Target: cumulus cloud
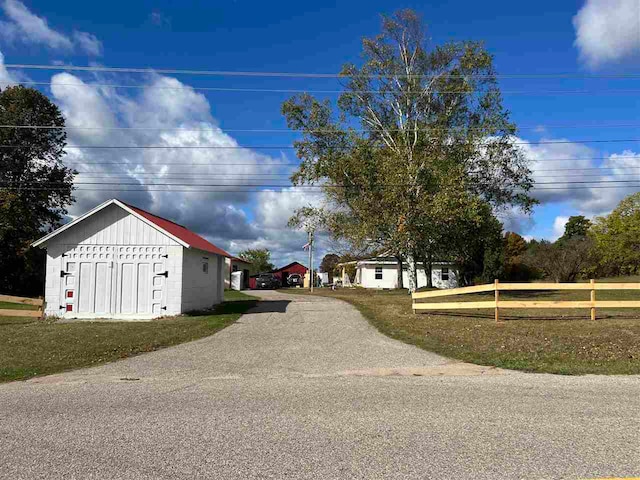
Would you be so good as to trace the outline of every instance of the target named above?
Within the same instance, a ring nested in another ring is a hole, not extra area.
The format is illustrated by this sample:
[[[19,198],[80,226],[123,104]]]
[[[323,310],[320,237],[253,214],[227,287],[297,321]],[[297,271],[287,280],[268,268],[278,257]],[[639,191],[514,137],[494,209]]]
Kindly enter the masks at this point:
[[[581,59],[590,67],[594,68],[606,63],[619,61],[626,58],[640,54],[640,2],[636,0],[586,0],[584,5],[573,18],[573,22],[576,33],[575,44],[579,51]]]
[[[323,197],[317,192],[311,193],[303,187],[291,187],[280,191],[264,190],[256,195],[255,223],[259,228],[260,233],[256,239],[236,239],[230,243],[230,248],[234,251],[240,251],[249,248],[267,248],[271,251],[274,258],[278,259],[278,264],[284,264],[297,261],[306,265],[308,254],[301,248],[307,241],[307,234],[301,230],[294,230],[287,227],[287,222],[296,210],[304,206],[321,206]],[[327,251],[328,245],[327,239],[321,232],[316,235],[315,245],[316,265]]]
[[[579,205],[576,205],[582,214],[589,216],[596,216],[609,213],[623,198],[638,191],[640,182],[631,181],[629,186],[629,181],[637,178],[640,171],[638,167],[638,161],[640,154],[630,150],[626,150],[621,153],[612,154],[600,165],[604,173],[595,180],[602,182],[599,186],[591,186],[586,188],[591,192],[591,196]],[[605,185],[608,188],[598,188]]]
[[[0,51],[0,89],[3,89],[13,84],[17,81],[8,71],[4,65],[4,55]]]
[[[43,45],[52,50],[70,52],[74,50],[82,51],[93,56],[99,56],[102,52],[102,44],[95,36],[87,32],[75,31],[69,36],[54,29],[49,26],[47,20],[34,14],[20,0],[5,0],[0,6],[7,20],[0,20],[0,36],[10,43],[21,43],[29,45]]]
[[[60,106],[68,126],[81,128],[69,128],[69,145],[150,145],[175,148],[106,150],[96,149],[67,149],[66,162],[81,172],[76,179],[76,202],[69,212],[78,215],[99,203],[115,196],[182,224],[205,236],[216,244],[234,253],[246,248],[266,247],[270,249],[277,265],[297,258],[305,234],[293,232],[286,226],[289,215],[308,198],[302,190],[291,188],[282,193],[275,191],[256,192],[236,185],[265,183],[257,174],[290,173],[278,165],[283,160],[240,147],[235,139],[222,131],[211,114],[211,106],[206,97],[174,78],[156,75],[147,77],[140,93],[133,96],[122,94],[113,89],[92,84],[105,84],[97,77],[90,81],[68,73],[59,73],[51,78],[51,91],[55,102]],[[184,147],[213,146],[226,147],[221,149],[186,148]]]
[[[584,144],[574,143],[559,143],[569,141],[565,138],[542,138],[540,142],[551,142],[549,143],[530,143],[524,139],[518,138],[517,140],[525,156],[529,159],[535,185],[532,195],[541,203],[564,202],[582,202],[592,199],[594,192],[588,189],[580,188],[573,182],[581,180],[577,174],[595,166],[593,158],[597,156],[595,151]]]
[[[570,217],[564,216],[557,216],[554,221],[552,231],[552,237],[550,240],[554,241],[561,237],[564,233],[566,225]]]

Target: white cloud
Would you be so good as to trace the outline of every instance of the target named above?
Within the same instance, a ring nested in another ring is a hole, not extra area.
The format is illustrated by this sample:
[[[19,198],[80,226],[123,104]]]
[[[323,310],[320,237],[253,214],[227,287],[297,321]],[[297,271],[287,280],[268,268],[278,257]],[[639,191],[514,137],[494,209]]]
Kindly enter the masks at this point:
[[[0,88],[2,90],[16,82],[16,79],[9,73],[4,65],[4,55],[0,51]]]
[[[557,216],[554,221],[553,225],[551,241],[555,241],[564,234],[566,224],[570,218],[566,216]]]
[[[609,62],[615,62],[636,55],[640,53],[640,2],[636,0],[586,0],[584,5],[573,18],[573,22],[576,33],[575,44],[579,50],[581,59],[593,68]]]
[[[559,143],[569,141],[564,138],[542,138],[541,142],[556,142],[554,143],[530,143],[518,137],[517,142],[521,144],[521,148],[524,154],[530,161],[529,167],[532,171],[535,185],[532,195],[542,203],[561,202],[567,201],[574,202],[581,202],[593,198],[593,192],[585,188],[575,188],[580,186],[572,182],[581,180],[580,174],[586,171],[579,169],[593,168],[595,164],[592,157],[598,156],[594,150],[582,144],[576,143]]]
[[[95,56],[101,56],[103,48],[102,43],[95,35],[86,32],[78,31],[74,31],[73,37],[77,45],[83,50],[90,55]]]
[[[628,186],[627,182],[631,180],[637,179],[640,172],[638,161],[640,154],[630,150],[626,150],[619,154],[612,154],[601,165],[604,173],[594,180],[604,182],[599,185],[608,188],[597,188],[593,186],[587,188],[591,193],[591,197],[578,205],[577,206],[581,213],[588,216],[593,216],[602,215],[610,212],[625,197],[640,190],[637,186]],[[631,185],[639,185],[640,181],[636,182],[634,181]]]
[[[174,78],[159,76],[147,77],[144,90],[135,96],[125,96],[112,89],[92,86],[90,82],[68,73],[53,75],[51,91],[69,126],[92,127],[87,129],[69,129],[69,145],[91,145],[224,146],[233,148],[215,149],[134,149],[128,150],[68,149],[66,162],[83,172],[77,179],[76,201],[69,213],[76,216],[104,200],[115,196],[185,225],[208,238],[216,244],[235,253],[245,248],[267,247],[272,251],[275,263],[283,264],[294,259],[300,261],[304,234],[291,231],[286,225],[289,215],[309,197],[300,189],[290,189],[284,192],[237,192],[239,183],[265,183],[264,178],[255,174],[290,173],[289,169],[276,166],[281,160],[239,146],[236,140],[221,130],[211,114],[211,106],[205,97]],[[185,192],[185,185],[168,187],[170,183],[209,185],[200,192]],[[113,183],[112,187],[82,185],[83,182]],[[123,184],[133,183],[136,191],[122,191]],[[95,77],[96,84],[105,82]]]
[[[631,186],[624,182],[637,178],[640,173],[638,162],[639,154],[629,150],[609,155],[604,161],[598,162],[598,153],[585,145],[577,143],[565,143],[531,144],[522,139],[518,139],[526,156],[531,160],[530,166],[535,184],[531,193],[541,204],[558,203],[565,203],[575,208],[576,213],[590,217],[608,213],[625,197],[638,191],[637,182],[631,182]],[[567,140],[560,138],[548,139],[557,142]]]
[[[8,21],[0,21],[0,36],[9,42],[14,43],[19,42],[24,44],[43,45],[52,50],[70,52],[74,50],[79,50],[93,56],[99,56],[102,52],[102,44],[94,35],[79,31],[74,31],[71,37],[52,28],[48,24],[47,20],[34,14],[20,0],[4,0],[1,7]]]

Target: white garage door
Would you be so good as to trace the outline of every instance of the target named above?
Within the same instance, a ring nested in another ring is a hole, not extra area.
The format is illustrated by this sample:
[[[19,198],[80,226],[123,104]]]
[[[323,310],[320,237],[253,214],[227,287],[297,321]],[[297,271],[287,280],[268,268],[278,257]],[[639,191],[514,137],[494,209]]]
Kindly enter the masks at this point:
[[[65,300],[65,312],[71,316],[102,316],[112,315],[135,316],[161,315],[164,310],[167,273],[165,269],[164,247],[148,246],[133,247],[107,246],[70,246],[64,258],[63,267],[62,296]]]

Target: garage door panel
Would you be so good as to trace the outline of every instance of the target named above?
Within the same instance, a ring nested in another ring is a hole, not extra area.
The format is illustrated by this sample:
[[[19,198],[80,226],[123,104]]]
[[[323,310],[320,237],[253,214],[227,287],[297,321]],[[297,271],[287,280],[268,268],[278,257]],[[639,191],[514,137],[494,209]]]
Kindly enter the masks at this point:
[[[119,291],[120,295],[120,305],[119,312],[125,314],[130,314],[135,313],[134,308],[135,304],[134,301],[135,271],[133,263],[121,263],[120,287]]]
[[[109,273],[109,265],[105,262],[95,263],[95,313],[100,314],[104,314],[109,312],[110,290],[110,285],[111,281]]]
[[[138,263],[138,276],[137,299],[137,313],[150,313],[151,311],[150,305],[151,285],[151,267],[149,263]]]
[[[78,296],[78,313],[92,313],[93,282],[91,276],[92,264],[88,262],[80,262],[79,269]]]

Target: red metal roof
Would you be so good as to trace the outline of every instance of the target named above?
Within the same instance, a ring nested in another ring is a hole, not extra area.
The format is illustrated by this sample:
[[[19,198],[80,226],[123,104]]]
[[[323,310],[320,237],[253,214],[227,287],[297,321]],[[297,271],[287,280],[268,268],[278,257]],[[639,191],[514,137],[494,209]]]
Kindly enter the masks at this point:
[[[176,223],[161,217],[152,214],[139,208],[123,202],[122,203],[160,228],[183,241],[193,248],[228,257],[230,256],[227,252],[214,245],[199,235]]]

